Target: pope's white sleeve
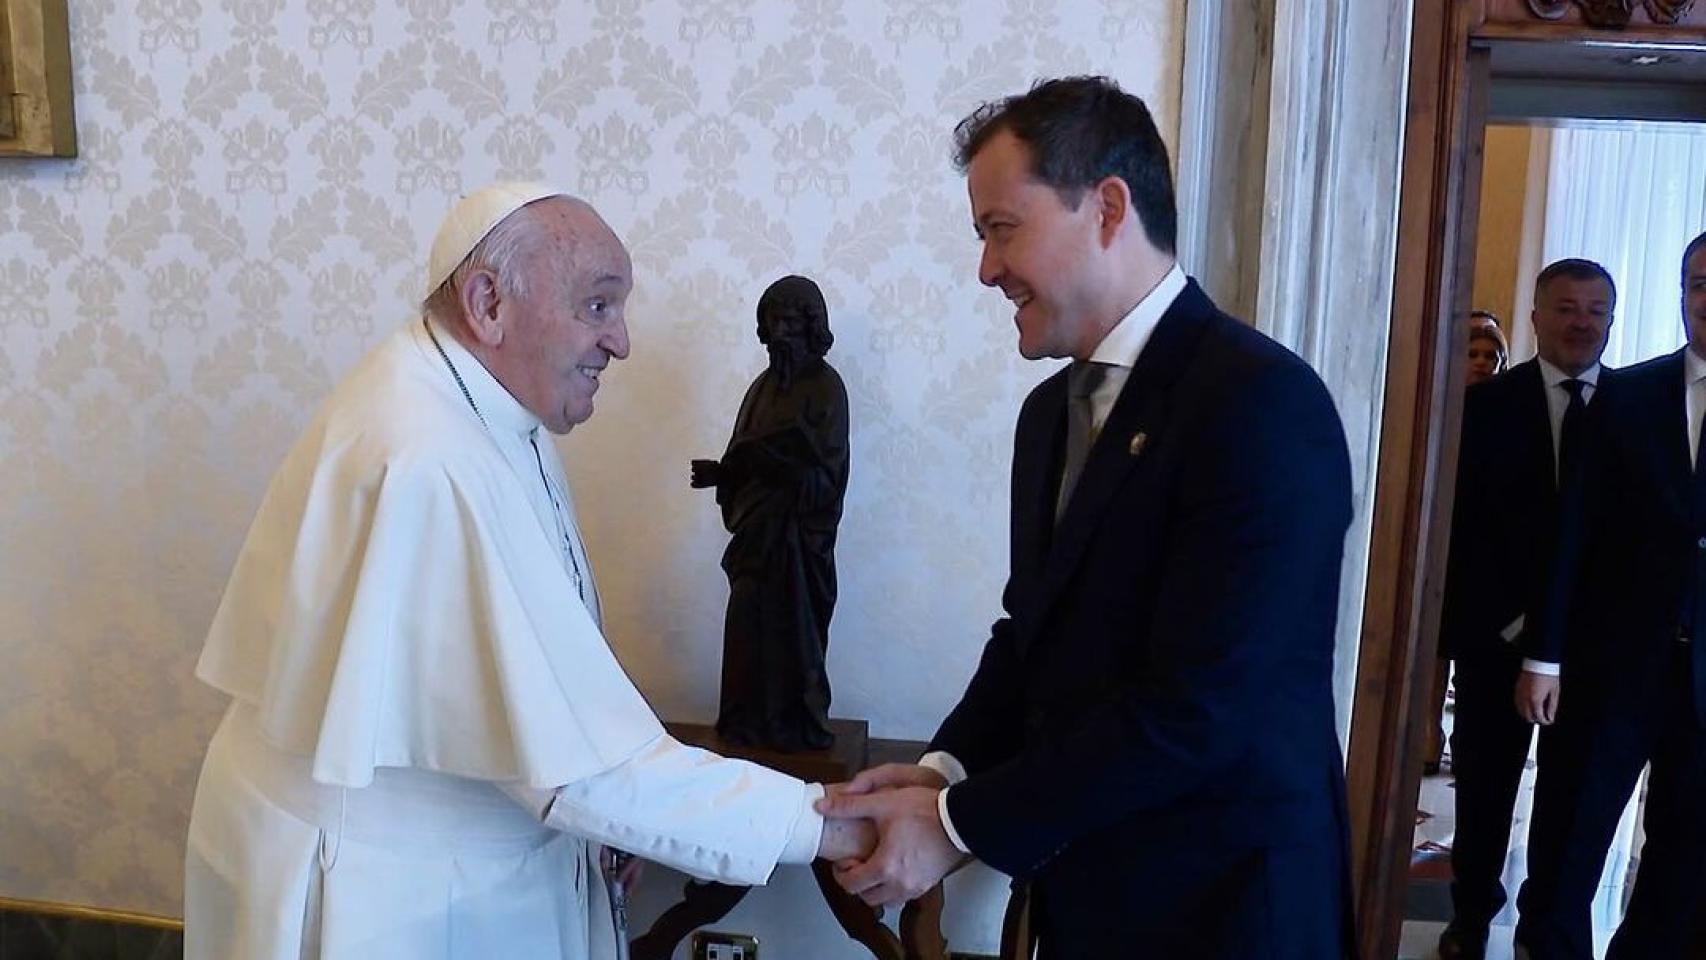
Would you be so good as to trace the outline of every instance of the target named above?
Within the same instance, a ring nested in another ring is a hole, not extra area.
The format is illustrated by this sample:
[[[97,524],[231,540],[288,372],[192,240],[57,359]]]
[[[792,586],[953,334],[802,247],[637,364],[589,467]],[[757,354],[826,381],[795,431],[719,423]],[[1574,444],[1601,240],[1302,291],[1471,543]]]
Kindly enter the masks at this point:
[[[501,784],[504,790],[545,824],[686,872],[696,878],[740,885],[763,885],[777,863],[808,863],[816,856],[824,820],[811,806],[823,793],[821,785],[809,784],[749,762],[725,758],[662,735],[625,762],[598,775],[551,790],[531,788],[515,782]]]

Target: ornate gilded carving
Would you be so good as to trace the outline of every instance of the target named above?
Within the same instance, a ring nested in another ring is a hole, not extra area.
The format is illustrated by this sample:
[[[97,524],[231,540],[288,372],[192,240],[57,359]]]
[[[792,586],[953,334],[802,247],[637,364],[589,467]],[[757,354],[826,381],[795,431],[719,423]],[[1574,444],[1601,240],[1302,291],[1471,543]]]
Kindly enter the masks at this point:
[[[1527,0],[1529,8],[1537,17],[1548,20],[1562,19],[1573,5],[1581,10],[1583,19],[1589,25],[1600,28],[1620,29],[1628,26],[1635,10],[1643,5],[1653,23],[1665,25],[1679,23],[1693,6],[1696,0]]]
[[[1646,8],[1652,20],[1658,24],[1678,24],[1694,5],[1695,0],[1645,0]]]
[[[1591,26],[1605,28],[1622,28],[1629,24],[1636,0],[1576,0],[1582,10],[1584,20]]]

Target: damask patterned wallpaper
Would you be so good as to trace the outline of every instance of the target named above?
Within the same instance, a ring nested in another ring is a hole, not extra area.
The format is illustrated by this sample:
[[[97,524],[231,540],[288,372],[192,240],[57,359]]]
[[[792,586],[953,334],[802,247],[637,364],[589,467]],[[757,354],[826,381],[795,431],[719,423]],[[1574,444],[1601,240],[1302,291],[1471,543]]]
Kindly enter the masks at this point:
[[[592,199],[635,251],[634,356],[608,374],[597,417],[563,442],[618,650],[661,715],[702,720],[714,713],[725,583],[716,562],[726,539],[710,496],[687,488],[688,458],[719,455],[744,386],[762,365],[751,313],[761,288],[787,271],[816,276],[831,302],[838,365],[852,393],[854,467],[839,556],[842,590],[830,658],[837,715],[869,718],[877,735],[925,738],[971,672],[1002,589],[1009,436],[1020,397],[1049,370],[1018,359],[1006,303],[978,286],[963,183],[947,160],[951,124],[979,101],[1058,72],[1107,72],[1152,101],[1170,141],[1177,126],[1182,3],[1163,0],[70,0],[81,159],[0,164],[0,894],[177,914],[182,841],[201,751],[222,703],[190,674],[226,574],[270,472],[323,394],[366,348],[412,314],[431,230],[456,194],[498,177],[549,178]]]

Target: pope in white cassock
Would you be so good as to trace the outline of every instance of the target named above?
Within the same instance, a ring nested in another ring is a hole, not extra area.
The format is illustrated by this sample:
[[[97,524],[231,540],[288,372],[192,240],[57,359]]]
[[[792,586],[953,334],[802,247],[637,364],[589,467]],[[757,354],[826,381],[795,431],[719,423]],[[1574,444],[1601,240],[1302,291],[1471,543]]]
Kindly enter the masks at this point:
[[[536,185],[495,184],[463,200],[451,211],[432,244],[425,310],[374,349],[334,392],[278,468],[241,551],[196,671],[233,700],[208,747],[191,817],[186,860],[185,949],[190,960],[613,958],[617,951],[597,850],[605,844],[710,880],[762,885],[777,864],[864,855],[874,838],[862,822],[824,821],[811,807],[823,789],[757,766],[686,747],[669,737],[613,657],[600,631],[600,603],[552,438],[589,418],[602,371],[630,350],[623,306],[632,285],[629,253],[590,205]]]

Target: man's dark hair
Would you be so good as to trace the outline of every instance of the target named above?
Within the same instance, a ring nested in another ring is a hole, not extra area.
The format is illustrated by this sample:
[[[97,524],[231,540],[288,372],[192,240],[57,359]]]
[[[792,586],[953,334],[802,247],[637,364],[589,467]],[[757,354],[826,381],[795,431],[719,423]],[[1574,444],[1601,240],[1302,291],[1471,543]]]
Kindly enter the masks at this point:
[[[1591,260],[1576,258],[1566,258],[1554,262],[1546,266],[1537,276],[1534,289],[1536,298],[1553,279],[1561,277],[1579,281],[1602,280],[1607,284],[1611,297],[1611,305],[1615,307],[1617,300],[1617,287],[1611,275],[1603,266]]]
[[[1706,232],[1702,232],[1687,245],[1684,251],[1681,262],[1681,282],[1685,287],[1687,283],[1689,263],[1698,252],[1706,248]]]
[[[1027,93],[985,103],[955,127],[955,164],[963,174],[977,153],[999,132],[1006,129],[1030,148],[1033,176],[1054,189],[1069,208],[1077,209],[1086,191],[1111,175],[1124,180],[1150,243],[1169,255],[1176,250],[1177,213],[1167,149],[1144,102],[1105,77],[1069,77],[1037,82]]]
[[[761,343],[769,344],[768,333],[765,326],[765,317],[770,311],[785,306],[801,310],[807,320],[806,345],[809,352],[816,357],[826,356],[833,344],[834,338],[829,326],[827,307],[820,289],[814,281],[803,276],[791,275],[774,282],[762,294],[757,306],[758,336]]]

